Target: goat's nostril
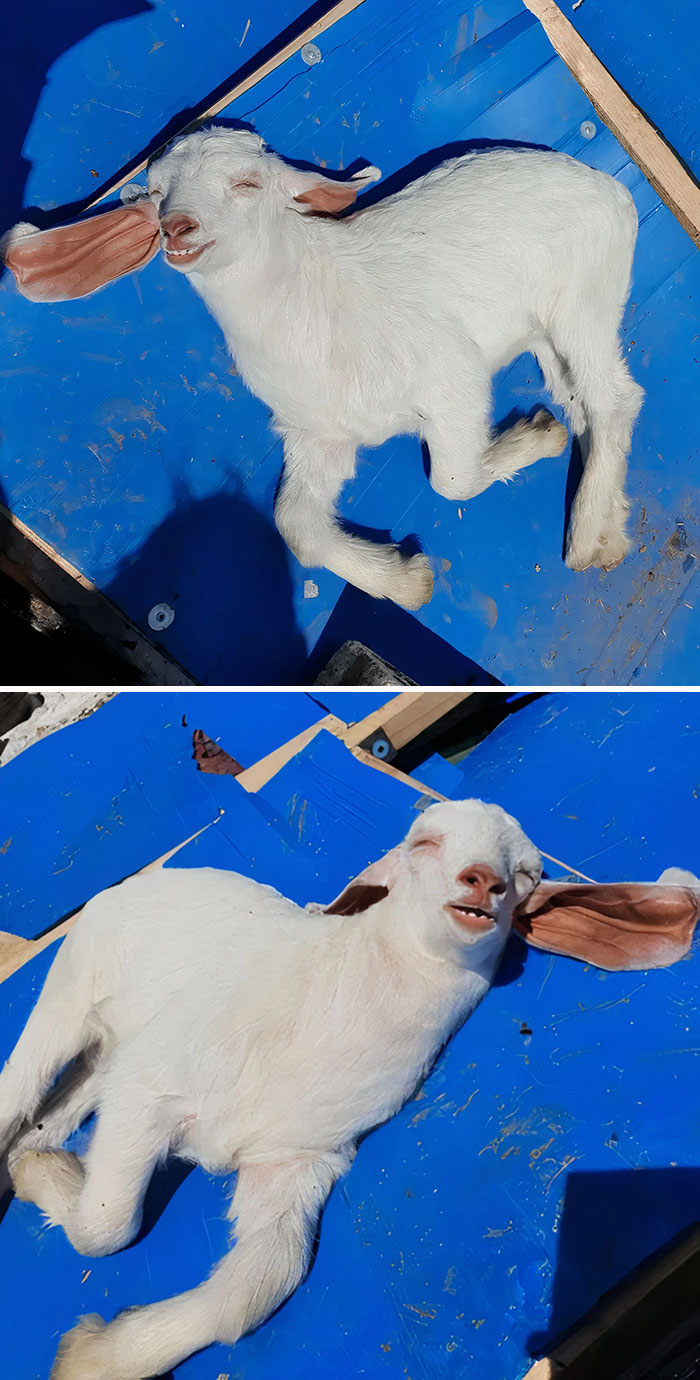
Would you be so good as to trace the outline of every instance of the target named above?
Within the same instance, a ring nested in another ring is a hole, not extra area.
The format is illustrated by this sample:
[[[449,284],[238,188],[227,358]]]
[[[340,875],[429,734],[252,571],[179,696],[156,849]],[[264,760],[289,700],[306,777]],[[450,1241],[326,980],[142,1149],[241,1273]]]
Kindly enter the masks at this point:
[[[488,864],[477,863],[470,868],[464,869],[459,875],[457,879],[459,883],[486,897],[490,894],[497,896],[505,894],[507,888],[503,878]]]
[[[174,213],[164,217],[160,223],[161,230],[167,238],[179,237],[183,237],[188,234],[195,231],[199,228],[199,224],[193,217],[178,213]]]

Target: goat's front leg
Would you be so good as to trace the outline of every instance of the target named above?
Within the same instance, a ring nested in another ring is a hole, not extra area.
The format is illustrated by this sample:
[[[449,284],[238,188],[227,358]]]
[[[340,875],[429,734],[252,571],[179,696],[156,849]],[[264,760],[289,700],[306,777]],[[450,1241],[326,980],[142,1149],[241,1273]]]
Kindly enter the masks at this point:
[[[542,458],[560,455],[568,442],[568,430],[543,409],[530,418],[523,418],[503,433],[494,436],[490,426],[491,402],[491,379],[474,351],[466,363],[461,351],[459,375],[442,381],[430,399],[430,408],[422,408],[423,420],[421,434],[429,446],[431,466],[431,483],[436,492],[449,499],[464,502],[484,491],[496,480],[509,480],[520,470]]]
[[[237,1242],[206,1283],[182,1295],[124,1313],[107,1325],[95,1314],[82,1319],[62,1340],[49,1380],[141,1380],[162,1375],[195,1352],[216,1341],[231,1345],[275,1310],[296,1288],[308,1268],[319,1213],[336,1178],[350,1166],[351,1152],[329,1154],[314,1162],[298,1160],[272,1165],[242,1166],[230,1212]]]
[[[408,609],[417,609],[428,601],[432,592],[432,575],[428,559],[422,555],[407,557],[394,545],[383,545],[351,534],[338,523],[335,510],[342,485],[355,473],[356,449],[350,441],[324,442],[302,432],[288,432],[285,436],[285,467],[275,507],[275,518],[278,529],[295,556],[304,566],[323,566],[375,598],[388,598]]]

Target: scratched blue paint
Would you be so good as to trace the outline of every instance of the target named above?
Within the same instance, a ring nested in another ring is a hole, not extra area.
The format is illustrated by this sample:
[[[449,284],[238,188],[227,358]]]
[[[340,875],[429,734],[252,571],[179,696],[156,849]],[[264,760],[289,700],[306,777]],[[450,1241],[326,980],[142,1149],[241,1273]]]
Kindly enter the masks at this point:
[[[631,187],[640,212],[641,230],[623,348],[648,396],[634,440],[630,475],[632,555],[611,574],[567,572],[561,560],[568,455],[532,468],[507,487],[498,486],[461,508],[434,495],[425,478],[417,444],[403,437],[364,457],[341,505],[346,518],[421,542],[438,572],[433,602],[413,618],[369,599],[353,608],[354,637],[402,649],[414,675],[410,629],[421,625],[439,639],[424,671],[429,683],[453,683],[458,656],[462,683],[490,676],[507,683],[693,683],[698,679],[696,421],[699,261],[690,241],[600,120],[520,0],[409,5],[369,0],[318,39],[324,60],[310,69],[297,56],[228,108],[224,115],[253,120],[271,144],[287,154],[341,168],[366,156],[390,174],[448,142],[503,139],[548,144],[606,169]],[[303,571],[285,549],[272,525],[272,506],[282,458],[264,406],[246,392],[227,358],[218,332],[189,287],[158,259],[143,272],[83,302],[41,308],[22,301],[5,278],[0,289],[0,370],[9,387],[3,411],[4,444],[0,485],[11,509],[104,589],[145,631],[150,607],[165,600],[175,609],[175,621],[159,639],[202,683],[304,684],[341,598],[343,582],[326,571]],[[80,38],[53,67],[32,119],[24,154],[31,162],[25,199],[49,208],[85,195],[95,169],[102,180],[237,65],[236,49],[249,13],[217,3],[143,9],[142,0],[128,0],[135,12]],[[665,62],[646,62],[637,38],[630,62],[645,77],[640,93],[679,113],[660,127],[693,155],[696,127],[690,70],[678,96],[674,72],[689,61],[700,20],[695,10],[674,8],[674,27],[660,39]],[[495,418],[546,401],[535,361],[523,356],[495,382]],[[281,1],[253,18],[240,57],[257,52],[291,17]],[[628,5],[628,19],[605,37],[606,58],[613,71],[637,25]],[[602,7],[587,21],[583,6],[576,17],[602,40]],[[588,118],[599,130],[591,142],[579,133]],[[446,646],[444,674],[434,663]]]
[[[519,1380],[552,1334],[568,1326],[640,1261],[698,1218],[700,1177],[697,1160],[699,952],[667,971],[609,974],[512,944],[491,994],[443,1054],[423,1091],[396,1119],[365,1139],[350,1175],[335,1189],[323,1219],[318,1254],[309,1278],[276,1316],[233,1350],[213,1348],[177,1367],[173,1380],[263,1380],[271,1375],[423,1376],[430,1380],[453,1380],[472,1371],[488,1380]],[[448,794],[495,798],[517,814],[538,845],[599,880],[650,878],[671,862],[699,868],[700,710],[694,695],[552,695],[520,708],[455,769]],[[196,1283],[225,1250],[225,1185],[193,1170],[140,1242],[112,1259],[86,1260],[74,1254],[60,1231],[46,1231],[33,1207],[12,1202],[0,1227],[0,1258],[5,1300],[0,1326],[1,1351],[16,1380],[45,1380],[58,1336],[79,1313],[95,1310],[109,1317],[126,1304],[147,1302]],[[399,839],[414,816],[417,792],[359,764],[333,737],[323,732],[256,797],[246,796],[234,780],[221,780],[224,817],[168,865],[240,866],[302,900],[328,900],[350,876]],[[2,987],[1,1050],[9,1049],[36,995],[51,955],[43,955]],[[128,712],[108,724],[113,747],[128,758],[141,728],[137,696],[121,696]],[[141,758],[143,793],[158,799],[167,729],[154,728],[153,753]],[[271,720],[291,721],[295,696],[259,697]],[[65,848],[73,842],[74,817],[58,803],[55,815]],[[36,871],[34,889],[51,906],[54,882]],[[73,746],[67,731],[54,740],[64,744],[68,772]],[[116,760],[100,766],[120,786]],[[181,798],[173,781],[172,810],[179,816]],[[190,697],[179,692],[168,697],[177,707]],[[123,833],[125,871],[132,864]]]
[[[696,175],[700,161],[700,100],[694,72],[694,56],[697,50],[697,13],[683,0],[669,0],[661,10],[652,0],[620,0],[615,9],[615,24],[610,24],[610,12],[604,0],[588,0],[569,13],[570,20],[615,78],[650,119]]]
[[[178,694],[125,692],[115,697],[90,717],[40,741],[2,769],[0,801],[0,929],[28,937],[37,936],[101,888],[146,865],[218,817],[230,803],[228,778],[198,772],[192,758],[192,731],[199,727],[246,767],[325,715],[322,707],[305,694],[281,698],[273,716],[263,698],[250,694]]]

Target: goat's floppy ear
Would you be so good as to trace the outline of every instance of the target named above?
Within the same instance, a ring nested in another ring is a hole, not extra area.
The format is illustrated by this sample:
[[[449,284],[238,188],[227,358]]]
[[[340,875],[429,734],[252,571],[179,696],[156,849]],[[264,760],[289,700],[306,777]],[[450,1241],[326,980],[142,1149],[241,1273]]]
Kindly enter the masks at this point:
[[[295,187],[292,204],[298,212],[308,214],[336,215],[353,204],[358,194],[381,177],[381,172],[378,168],[371,166],[362,169],[348,179],[343,181],[325,176],[320,170],[316,173],[295,173]]]
[[[324,908],[324,913],[336,915],[354,915],[367,910],[370,906],[383,899],[388,895],[398,876],[402,848],[400,844],[375,862],[371,864],[347,885],[329,906]]]
[[[659,884],[573,884],[566,882],[546,881],[540,883],[516,909],[513,919],[514,927],[531,945],[555,953],[571,956],[608,970],[631,970],[668,966],[683,957],[690,947],[696,922],[700,914],[700,893],[688,887]]]
[[[86,220],[40,232],[30,225],[19,224],[5,236],[0,247],[2,258],[15,277],[20,293],[31,301],[40,302],[62,301],[85,296],[106,284],[145,265],[159,249],[159,226],[157,210],[150,201],[146,200],[105,212]]]

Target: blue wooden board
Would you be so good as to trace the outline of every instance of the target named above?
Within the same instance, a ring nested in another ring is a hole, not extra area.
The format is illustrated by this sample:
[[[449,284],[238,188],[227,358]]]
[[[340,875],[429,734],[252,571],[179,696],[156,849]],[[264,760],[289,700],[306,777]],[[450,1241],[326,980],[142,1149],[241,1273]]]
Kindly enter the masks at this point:
[[[266,698],[250,694],[182,694],[123,692],[89,717],[37,743],[2,769],[0,800],[0,929],[34,938],[100,889],[145,866],[215,819],[230,799],[228,778],[199,772],[192,758],[192,730],[200,727],[246,767],[325,715],[323,707],[305,694],[280,698],[272,714]]]
[[[625,323],[625,352],[648,397],[634,438],[631,477],[633,553],[614,573],[569,573],[561,558],[568,456],[533,467],[507,488],[500,484],[462,508],[432,494],[415,440],[397,438],[364,458],[343,502],[343,514],[361,524],[419,538],[439,572],[433,601],[415,617],[372,599],[346,600],[337,576],[301,569],[282,544],[272,524],[272,504],[282,458],[264,406],[244,390],[214,325],[189,287],[161,261],[87,300],[42,308],[21,300],[5,276],[0,291],[0,371],[7,382],[0,500],[96,582],[146,631],[149,608],[165,600],[177,616],[160,640],[202,683],[305,684],[337,642],[355,635],[426,683],[465,683],[490,677],[510,684],[695,683],[700,673],[697,601],[698,513],[696,499],[699,257],[682,230],[605,128],[521,1],[411,3],[368,0],[319,39],[323,61],[309,69],[297,55],[224,113],[256,121],[259,131],[281,152],[337,168],[367,156],[389,175],[448,143],[511,140],[551,145],[611,172],[631,188],[642,220],[632,296]],[[222,62],[210,38],[226,27],[226,67],[249,12],[214,1],[196,7],[191,1],[174,12],[163,5],[88,35],[52,68],[25,146],[32,163],[25,199],[48,207],[83,194],[93,166],[101,177],[172,119],[174,107],[209,89]],[[691,122],[692,63],[700,31],[698,11],[689,7],[662,46],[665,64],[648,63],[644,87]],[[496,381],[495,418],[546,400],[535,361],[522,356]],[[610,67],[635,30],[635,6],[628,6],[608,43]],[[591,142],[580,134],[581,122],[593,120],[597,133]],[[267,5],[270,29],[290,18]],[[413,650],[428,634],[431,640],[419,658]],[[674,74],[684,62],[680,96]]]
[[[512,942],[496,987],[444,1053],[422,1092],[393,1122],[366,1138],[350,1175],[336,1188],[324,1215],[318,1255],[309,1278],[276,1316],[234,1349],[213,1348],[177,1367],[174,1380],[265,1380],[272,1375],[406,1376],[452,1380],[472,1371],[488,1380],[520,1380],[538,1349],[646,1256],[692,1222],[700,1210],[700,1172],[697,1166],[698,1047],[695,1036],[700,982],[697,953],[666,971],[608,974]],[[556,695],[523,707],[454,770],[450,794],[494,798],[515,811],[538,844],[601,880],[649,878],[671,862],[699,867],[700,705],[693,695]],[[81,1259],[59,1231],[45,1230],[34,1207],[12,1202],[0,1228],[0,1266],[5,1287],[0,1346],[15,1380],[45,1380],[59,1333],[82,1311],[111,1315],[122,1306],[162,1297],[203,1277],[225,1248],[225,1184],[194,1171],[172,1192],[176,1179],[161,1181],[149,1210],[150,1231],[135,1246],[108,1260]],[[299,900],[331,898],[347,878],[400,838],[415,815],[418,793],[363,765],[323,732],[256,797],[246,796],[234,780],[219,781],[227,809],[220,823],[180,853],[177,864],[234,866],[281,885]],[[1,988],[0,1049],[8,1051],[37,992],[50,957],[44,955]],[[109,735],[125,752],[139,727],[136,695],[122,696],[129,714]],[[293,696],[264,695],[259,698],[272,720]],[[70,847],[72,816],[66,813],[64,844]],[[160,777],[159,753],[153,752],[153,776]],[[142,789],[157,789],[147,770]],[[43,883],[48,904],[54,881]]]
[[[603,0],[587,0],[579,7],[565,6],[568,17],[615,78],[652,121],[697,177],[700,160],[700,98],[696,70],[698,36],[696,7],[687,0],[667,0],[662,9],[652,0],[617,0],[612,23],[610,6]]]

